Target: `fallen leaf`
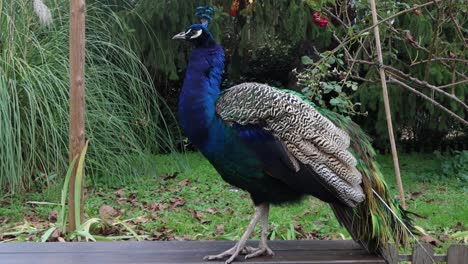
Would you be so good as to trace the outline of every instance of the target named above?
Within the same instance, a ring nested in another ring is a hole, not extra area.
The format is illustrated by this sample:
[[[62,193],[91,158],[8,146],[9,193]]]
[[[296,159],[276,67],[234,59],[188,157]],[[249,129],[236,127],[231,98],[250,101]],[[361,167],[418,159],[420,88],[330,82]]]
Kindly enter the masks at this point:
[[[309,209],[307,209],[304,211],[300,214],[299,213],[299,217],[303,217],[312,213],[311,212]]]
[[[131,222],[133,222],[135,224],[143,224],[148,222],[150,220],[145,217],[141,216],[139,217],[138,217],[132,220]]]
[[[181,181],[176,184],[180,186],[185,186],[189,184],[190,182],[190,180],[189,179],[185,179]]]
[[[154,234],[154,239],[156,240],[160,240],[165,241],[172,240],[174,239],[174,235],[170,234],[172,231],[173,230],[168,229],[164,226],[162,226],[158,228]]]
[[[61,234],[61,230],[57,229],[51,234],[50,238],[49,236],[49,241],[58,241],[58,237],[59,238]]]
[[[210,214],[217,214],[218,212],[218,210],[214,208],[209,208],[203,211]]]
[[[134,200],[137,196],[137,194],[136,193],[132,193],[128,196],[128,200],[130,201]]]
[[[432,244],[433,245],[437,247],[441,247],[442,245],[442,243],[437,239],[427,234],[426,234],[422,236],[420,240],[423,242]]]
[[[1,221],[3,226],[4,225],[9,221],[9,218],[8,217],[2,218],[4,217],[0,217],[0,223]]]
[[[215,233],[217,236],[221,235],[225,233],[225,224],[221,224],[216,226],[215,227]]]
[[[176,177],[179,173],[180,172],[175,172],[172,174],[167,174],[162,176],[163,180],[168,180],[176,178]]]
[[[179,236],[175,236],[174,239],[178,241],[192,241],[196,239],[193,236],[189,235],[185,235],[181,237]]]
[[[448,240],[450,237],[448,234],[442,234],[439,236],[439,240],[441,241],[445,241],[444,242]]]
[[[95,192],[93,195],[95,196],[104,197],[108,195],[107,193],[101,192]]]
[[[411,200],[415,200],[424,193],[420,192],[411,192],[410,194],[409,192],[408,198]]]
[[[103,219],[107,219],[111,218],[116,217],[119,215],[119,212],[111,206],[107,205],[102,205],[99,210],[99,214]]]
[[[166,206],[162,204],[158,203],[151,203],[146,206],[149,211],[152,212],[161,211],[166,209]]]
[[[123,197],[124,195],[124,189],[122,188],[117,190],[114,192],[115,195],[119,197]]]
[[[185,200],[183,198],[179,197],[176,198],[170,202],[170,208],[173,209],[177,207],[181,206],[185,204]]]
[[[6,206],[11,205],[11,204],[10,200],[2,200],[0,203],[0,204],[2,207]]]
[[[190,210],[191,214],[193,218],[200,222],[202,222],[202,220],[198,215],[197,211],[193,210]]]
[[[123,198],[118,198],[117,201],[118,204],[119,202],[119,205],[122,205],[128,201],[130,201],[126,198],[122,197]]]
[[[307,232],[305,235],[305,239],[310,240],[315,240],[319,239],[320,231],[318,230],[312,230],[312,232]]]
[[[29,215],[25,215],[27,216],[25,217],[27,221],[28,220],[30,222],[35,223],[40,222],[39,218],[35,215],[33,214],[31,215],[30,213]]]
[[[315,220],[313,223],[318,226],[321,225],[325,225],[323,224],[325,223],[320,220]]]
[[[141,203],[137,201],[131,201],[131,205],[135,207],[135,206],[139,206]]]
[[[294,224],[294,227],[295,231],[304,237],[308,236],[307,235],[307,233],[305,232],[300,224]]]
[[[441,194],[446,192],[447,190],[445,186],[440,186],[442,187],[439,187],[438,191],[439,189],[439,193],[441,193]]]
[[[51,223],[56,223],[57,221],[58,216],[58,212],[55,210],[54,210],[50,212],[48,216],[48,221]]]

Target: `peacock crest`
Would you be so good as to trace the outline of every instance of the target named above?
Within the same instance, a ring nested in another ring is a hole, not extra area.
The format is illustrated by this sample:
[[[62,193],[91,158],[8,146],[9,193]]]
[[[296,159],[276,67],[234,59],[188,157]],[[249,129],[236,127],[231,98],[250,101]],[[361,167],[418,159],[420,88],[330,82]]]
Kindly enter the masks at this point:
[[[210,6],[200,6],[198,7],[197,8],[197,12],[196,10],[195,16],[200,20],[202,24],[207,25],[211,22],[212,18],[214,15],[214,8]]]

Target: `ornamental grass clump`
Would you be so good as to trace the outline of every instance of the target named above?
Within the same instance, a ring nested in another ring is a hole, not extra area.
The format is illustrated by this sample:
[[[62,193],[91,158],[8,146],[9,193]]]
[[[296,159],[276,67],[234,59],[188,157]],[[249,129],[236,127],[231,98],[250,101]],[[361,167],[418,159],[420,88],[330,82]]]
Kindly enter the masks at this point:
[[[61,0],[49,1],[9,0],[0,0],[0,189],[0,193],[6,190],[11,192],[49,184],[65,173],[68,161],[69,98],[69,10],[68,1]],[[88,6],[86,25],[86,136],[90,141],[87,162],[88,174],[93,175],[107,174],[117,177],[137,172],[131,165],[141,153],[155,153],[163,149],[171,149],[172,141],[161,113],[162,103],[159,99],[151,78],[133,48],[137,46],[124,22],[110,10],[102,7]]]

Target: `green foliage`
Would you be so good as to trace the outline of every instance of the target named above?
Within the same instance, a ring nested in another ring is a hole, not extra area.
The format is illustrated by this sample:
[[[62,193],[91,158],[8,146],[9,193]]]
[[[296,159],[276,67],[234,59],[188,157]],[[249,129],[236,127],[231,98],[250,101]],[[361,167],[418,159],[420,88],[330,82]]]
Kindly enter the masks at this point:
[[[346,78],[347,72],[340,70],[344,68],[343,54],[335,55],[328,53],[319,54],[321,60],[316,64],[309,56],[302,56],[302,63],[307,66],[314,65],[297,74],[298,84],[302,88],[301,92],[310,100],[320,107],[330,109],[341,114],[350,115],[359,114],[355,111],[355,107],[360,104],[352,102],[352,95],[358,88],[358,83]]]
[[[435,154],[435,161],[437,165],[436,170],[430,173],[424,175],[420,175],[418,178],[422,181],[428,182],[448,180],[449,179],[456,179],[460,181],[460,184],[466,185],[468,182],[468,151],[456,151],[450,155],[443,155],[437,151],[433,154]]]
[[[368,1],[361,0],[349,5],[350,1],[322,0],[255,0],[252,6],[245,7],[235,18],[228,15],[232,0],[200,1],[175,0],[171,1],[140,0],[136,1],[92,0],[102,5],[111,5],[128,24],[125,33],[136,37],[138,41],[136,47],[158,86],[158,90],[174,109],[182,75],[190,48],[184,43],[171,41],[171,36],[193,23],[199,23],[194,15],[196,6],[209,4],[215,7],[216,13],[210,29],[226,51],[226,86],[245,81],[267,82],[276,86],[289,84],[290,89],[294,84],[289,72],[296,67],[301,72],[300,58],[305,55],[311,57],[318,63],[317,55],[331,49],[342,41],[347,41],[345,53],[341,48],[334,55],[342,53],[344,64],[328,63],[330,72],[335,67],[346,76],[344,81],[326,75],[326,70],[321,68],[314,74],[309,68],[306,79],[313,83],[312,78],[326,78],[319,81],[329,84],[326,89],[314,84],[305,90],[309,98],[319,105],[328,107],[347,114],[358,112],[369,113],[366,118],[357,117],[358,122],[375,138],[375,144],[382,150],[388,149],[388,136],[380,82],[377,69],[374,65],[354,63],[348,59],[364,60],[375,62],[375,44],[371,31],[360,32],[372,24]],[[383,47],[384,63],[421,80],[425,79],[429,50],[433,50],[433,57],[446,57],[451,54],[461,61],[449,61],[435,60],[431,61],[426,82],[435,85],[443,85],[462,79],[454,70],[464,73],[467,51],[464,39],[467,27],[466,6],[463,0],[441,2],[421,9],[421,15],[415,11],[408,12],[380,25],[380,30]],[[458,123],[427,101],[396,85],[389,85],[390,100],[395,129],[400,142],[427,147],[423,151],[432,151],[439,142],[445,142],[447,134],[454,131],[460,134],[463,129]],[[421,1],[400,2],[396,1],[376,1],[380,20],[412,7]],[[463,106],[442,95],[408,82],[462,117],[466,116]],[[467,83],[446,90],[466,102]],[[330,21],[326,27],[319,27],[312,22],[312,15],[316,11],[327,17]],[[323,98],[316,98],[324,91],[334,90]],[[356,92],[352,91],[354,81],[360,85]],[[353,103],[360,103],[360,109],[353,108]],[[442,21],[437,31],[439,13]],[[408,36],[413,36],[417,44],[411,42]],[[342,87],[340,95],[336,96],[338,87]],[[403,137],[408,134],[412,135],[410,139]],[[338,18],[333,18],[325,9]],[[345,28],[338,19],[346,23]],[[343,82],[350,83],[348,88]]]
[[[466,59],[468,54],[464,38],[459,33],[457,27],[466,28],[468,21],[462,10],[467,7],[465,1],[444,1],[440,3],[395,17],[393,27],[397,30],[393,30],[386,24],[381,24],[380,27],[384,64],[389,65],[413,77],[426,81],[430,84],[437,86],[449,84],[460,80],[460,76],[455,71],[465,72],[464,62],[454,61],[435,60],[430,63],[427,77],[426,72],[428,65],[426,61],[431,53],[433,57],[449,58],[453,56],[460,59]],[[460,123],[426,100],[399,86],[388,84],[392,118],[397,131],[397,140],[400,139],[400,145],[408,143],[414,146],[413,149],[432,152],[435,148],[443,148],[451,134],[460,134],[464,129]],[[361,65],[354,72],[366,73],[362,76],[375,82],[363,82],[358,90],[356,101],[361,102],[361,111],[369,112],[369,118],[358,120],[375,139],[375,144],[382,149],[389,149],[386,121],[381,86],[379,82],[378,69],[367,65]],[[411,80],[403,80],[408,84],[434,99],[461,117],[466,119],[466,112],[462,106],[446,96],[423,87]],[[384,18],[390,16],[419,3],[418,0],[408,2],[380,2],[378,8],[379,14]],[[366,20],[370,16],[367,4],[362,2],[357,8],[357,23],[351,26],[357,31],[366,27]],[[459,98],[462,102],[467,100],[468,84],[463,84],[444,90]],[[367,48],[373,49],[373,39],[367,39],[361,39]],[[368,58],[361,53],[357,59],[368,59],[375,62],[374,58]],[[467,141],[467,137],[460,136],[452,141]]]
[[[57,180],[67,168],[68,148],[69,100],[68,96],[69,84],[69,53],[68,49],[69,15],[68,1],[56,1],[57,6],[51,6],[54,22],[50,28],[41,27],[31,8],[31,0],[0,0],[0,32],[2,32],[0,48],[0,165],[0,193],[10,190],[14,192],[22,188],[30,189],[37,185],[48,185]],[[171,137],[167,134],[160,106],[162,105],[148,72],[135,53],[130,50],[136,41],[127,33],[125,23],[109,10],[91,5],[87,8],[86,71],[86,134],[91,143],[88,162],[89,175],[110,175],[117,177],[135,173],[137,169],[129,165],[131,158],[145,152],[153,152],[166,148],[171,148]]]
[[[330,44],[329,32],[318,30],[311,26],[311,8],[301,0],[288,1],[284,0],[262,0],[256,1],[248,8],[241,10],[236,18],[230,17],[228,12],[233,0],[203,1],[190,1],[182,0],[166,1],[138,0],[135,5],[130,5],[124,1],[119,3],[120,15],[128,21],[137,38],[147,66],[162,77],[166,77],[170,80],[177,80],[180,76],[180,70],[185,68],[189,47],[184,43],[176,43],[170,39],[175,34],[181,31],[191,24],[199,23],[194,15],[197,5],[211,4],[215,9],[215,16],[210,26],[210,30],[218,41],[222,43],[226,49],[228,57],[238,53],[243,57],[256,56],[257,52],[262,50],[273,41],[279,40],[293,47],[306,39],[322,39],[315,43],[322,47]],[[230,67],[239,67],[244,61],[228,63],[227,72],[231,72]],[[282,55],[274,53],[275,56],[269,56],[270,62],[275,63],[275,59]],[[283,49],[275,49],[279,53]],[[260,51],[259,56],[263,55]]]
[[[368,1],[355,1],[351,7],[344,1],[324,1],[306,1],[316,11],[327,9],[339,19],[331,19],[331,15],[327,15],[331,22],[322,31],[330,33],[320,35],[322,41],[329,41],[333,33],[337,44],[344,43],[341,49],[335,49],[333,54],[325,52],[326,56],[314,58],[315,64],[308,60],[304,61],[310,66],[298,76],[306,80],[303,92],[318,105],[327,107],[343,113],[356,111],[366,113],[366,118],[359,116],[355,118],[374,139],[374,144],[381,150],[389,150],[387,127],[378,67],[372,65],[376,60],[376,49],[372,31],[361,31],[371,25],[371,17]],[[463,80],[465,73],[467,53],[465,36],[468,20],[465,14],[467,4],[461,0],[437,3],[396,17],[388,23],[380,23],[380,30],[384,63],[410,76],[426,81],[431,85],[440,86]],[[397,85],[391,84],[388,87],[393,121],[399,146],[404,146],[406,150],[431,151],[438,149],[462,148],[468,146],[468,129],[428,101]],[[462,118],[466,118],[466,110],[463,106],[447,96],[424,87],[419,83],[404,78],[406,82],[451,110]],[[380,20],[414,6],[419,1],[401,2],[376,1]],[[444,90],[466,102],[468,84],[464,83]],[[350,81],[359,83],[356,93],[339,94],[339,81],[346,82]],[[335,67],[345,76],[344,80],[329,77],[325,73]],[[318,45],[314,39],[307,35],[306,40],[311,42],[318,51],[331,48]],[[344,64],[334,60],[338,54],[344,54]],[[426,63],[430,53],[433,58],[446,58]],[[355,109],[350,101],[360,104],[360,109]],[[333,90],[332,96],[322,96]],[[362,64],[354,60],[369,61]],[[320,28],[316,26],[311,30]]]

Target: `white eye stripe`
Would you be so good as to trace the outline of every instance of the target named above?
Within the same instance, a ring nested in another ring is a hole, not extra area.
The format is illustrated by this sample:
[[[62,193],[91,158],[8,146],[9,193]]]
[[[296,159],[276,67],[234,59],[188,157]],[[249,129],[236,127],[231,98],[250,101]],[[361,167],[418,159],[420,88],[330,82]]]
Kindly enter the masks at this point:
[[[192,35],[190,39],[193,39],[198,37],[201,36],[201,35],[203,31],[201,29],[197,31],[196,31],[194,35],[193,36]]]
[[[191,31],[191,29],[188,29],[185,33],[187,36]]]

